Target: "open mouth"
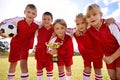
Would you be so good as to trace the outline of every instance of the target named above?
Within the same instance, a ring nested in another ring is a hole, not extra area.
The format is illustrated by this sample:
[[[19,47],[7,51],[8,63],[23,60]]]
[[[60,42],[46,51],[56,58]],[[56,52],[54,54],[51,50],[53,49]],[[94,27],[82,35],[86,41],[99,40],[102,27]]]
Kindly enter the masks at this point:
[[[96,21],[94,20],[91,21],[92,23]]]

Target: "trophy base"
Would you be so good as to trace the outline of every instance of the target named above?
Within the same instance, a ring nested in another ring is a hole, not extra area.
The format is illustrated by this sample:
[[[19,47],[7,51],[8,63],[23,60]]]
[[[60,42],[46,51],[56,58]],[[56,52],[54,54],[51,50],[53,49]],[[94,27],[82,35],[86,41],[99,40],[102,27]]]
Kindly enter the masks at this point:
[[[52,62],[58,62],[58,56],[53,56],[52,58]]]

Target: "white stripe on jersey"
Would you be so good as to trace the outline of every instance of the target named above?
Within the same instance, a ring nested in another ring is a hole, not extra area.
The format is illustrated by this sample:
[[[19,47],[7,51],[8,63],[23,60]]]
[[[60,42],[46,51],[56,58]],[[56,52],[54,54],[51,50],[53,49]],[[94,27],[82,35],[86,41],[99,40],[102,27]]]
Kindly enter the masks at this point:
[[[117,40],[120,46],[120,23],[116,23],[114,24],[110,24],[109,27],[110,31]]]
[[[9,22],[12,23],[16,26],[17,26],[17,24],[20,20],[24,20],[24,17],[15,17],[13,18],[6,19],[2,22],[5,23]],[[41,22],[39,21],[34,21],[38,26],[39,24],[39,28],[41,28]]]

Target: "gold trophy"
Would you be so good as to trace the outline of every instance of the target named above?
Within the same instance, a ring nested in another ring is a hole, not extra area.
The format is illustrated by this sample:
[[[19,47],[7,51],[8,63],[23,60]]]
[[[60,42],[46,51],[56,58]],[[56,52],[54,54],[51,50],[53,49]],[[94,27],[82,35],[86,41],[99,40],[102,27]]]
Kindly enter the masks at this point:
[[[48,43],[46,41],[46,46],[50,49],[48,50],[52,49],[56,49],[60,47],[63,43],[64,42],[60,42]],[[58,53],[54,53],[53,55],[52,53],[52,62],[58,62]]]

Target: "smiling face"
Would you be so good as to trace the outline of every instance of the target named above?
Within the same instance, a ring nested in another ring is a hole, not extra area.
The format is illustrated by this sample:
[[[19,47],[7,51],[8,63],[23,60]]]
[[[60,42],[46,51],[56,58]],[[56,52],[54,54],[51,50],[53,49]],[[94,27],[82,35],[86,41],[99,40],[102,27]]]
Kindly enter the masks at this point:
[[[53,22],[54,31],[57,36],[62,39],[64,39],[64,38],[66,31],[67,26],[65,21],[62,19],[56,19],[54,23]]]
[[[35,9],[33,9],[29,7],[27,7],[24,12],[24,13],[26,17],[26,21],[28,22],[32,22],[37,15],[37,10]]]
[[[78,30],[78,31],[82,32],[86,31],[88,25],[87,24],[84,18],[76,18],[75,23],[76,21],[76,26]]]
[[[42,18],[42,22],[43,26],[48,27],[51,25],[52,21],[52,19],[50,15],[43,15]]]
[[[102,16],[102,13],[99,6],[97,4],[93,4],[89,6],[87,10],[86,19],[88,23],[88,24],[92,25],[92,26],[97,28],[100,27],[101,20]]]
[[[59,38],[63,38],[65,34],[66,30],[66,27],[58,23],[57,22],[54,26],[54,31]]]
[[[91,25],[95,27],[99,27],[100,23],[101,23],[101,13],[97,12],[96,13],[92,13],[88,16],[86,18],[87,22]]]

